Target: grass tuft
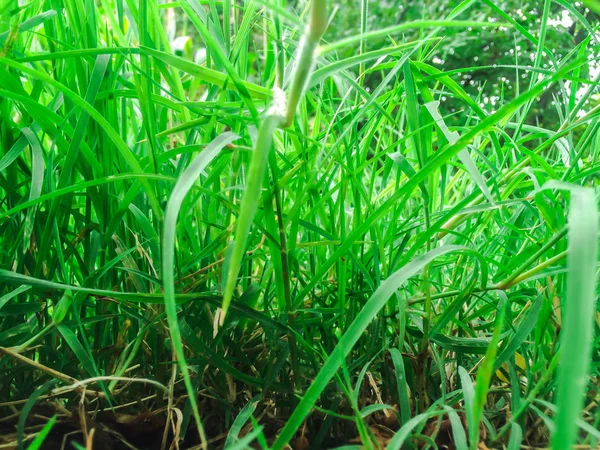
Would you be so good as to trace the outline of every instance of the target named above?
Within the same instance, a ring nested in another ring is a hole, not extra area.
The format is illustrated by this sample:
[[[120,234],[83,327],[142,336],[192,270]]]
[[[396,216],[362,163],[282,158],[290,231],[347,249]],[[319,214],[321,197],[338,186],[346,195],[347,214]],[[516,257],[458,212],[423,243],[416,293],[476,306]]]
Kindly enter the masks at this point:
[[[600,442],[600,313],[598,307],[598,185],[600,166],[599,42],[597,2],[544,1],[525,5],[518,1],[360,2],[340,6],[328,0],[193,0],[148,2],[127,0],[6,1],[0,4],[0,448],[287,449],[380,448],[597,448]]]

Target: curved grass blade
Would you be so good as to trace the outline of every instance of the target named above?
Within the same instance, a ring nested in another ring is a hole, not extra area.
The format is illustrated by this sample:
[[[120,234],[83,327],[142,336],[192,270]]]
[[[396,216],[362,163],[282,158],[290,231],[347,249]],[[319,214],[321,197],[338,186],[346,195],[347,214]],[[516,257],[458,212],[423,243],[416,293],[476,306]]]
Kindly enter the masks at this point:
[[[5,169],[17,159],[21,153],[26,147],[28,143],[27,138],[23,137],[16,141],[13,145],[9,151],[0,159],[0,173]]]
[[[464,449],[468,448],[466,435],[463,424],[460,418],[454,409],[448,411],[448,416],[450,420],[452,428],[452,433],[454,438],[454,442],[457,449]]]
[[[32,163],[31,186],[29,198],[29,201],[35,201],[41,194],[44,177],[44,159],[40,143],[36,135],[28,128],[23,128],[21,131],[29,143],[32,151]],[[33,222],[37,208],[36,206],[31,206],[27,212],[24,231],[23,251],[26,251],[30,244],[31,234],[33,227]]]
[[[193,388],[189,371],[185,358],[180,329],[177,317],[177,306],[174,282],[174,265],[175,261],[174,252],[177,218],[183,201],[203,170],[212,162],[223,148],[239,138],[234,133],[226,132],[216,138],[192,161],[190,165],[180,176],[170,196],[165,216],[164,232],[162,246],[162,271],[164,286],[164,299],[170,333],[178,364],[182,374],[200,436],[201,442],[205,443],[205,439],[196,398],[196,394]]]
[[[540,297],[534,301],[533,305],[527,316],[518,327],[509,343],[504,348],[497,358],[495,364],[494,369],[496,370],[500,367],[514,355],[518,349],[533,330],[537,324],[539,311],[543,303],[542,298]]]
[[[224,448],[227,449],[234,445],[239,440],[238,436],[242,428],[249,419],[254,412],[260,400],[260,396],[256,396],[248,402],[240,412],[234,421],[230,429],[225,443]]]
[[[81,343],[73,331],[68,327],[64,325],[58,325],[57,328],[60,333],[79,361],[90,377],[96,377],[101,375],[95,362],[87,350]]]
[[[21,286],[6,294],[1,297],[0,298],[0,310],[5,306],[7,302],[15,296],[30,289],[32,287],[24,285],[26,286]]]
[[[410,436],[413,429],[423,422],[432,417],[438,416],[443,414],[445,412],[442,410],[438,410],[436,411],[431,411],[417,415],[402,426],[390,441],[387,446],[387,450],[400,450],[405,442]]]

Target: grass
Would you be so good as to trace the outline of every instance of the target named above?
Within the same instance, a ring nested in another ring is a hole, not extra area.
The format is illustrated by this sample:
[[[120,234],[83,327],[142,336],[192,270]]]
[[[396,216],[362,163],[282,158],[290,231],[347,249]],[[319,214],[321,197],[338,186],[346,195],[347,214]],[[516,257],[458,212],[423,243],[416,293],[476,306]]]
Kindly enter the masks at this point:
[[[544,2],[540,22],[527,29],[496,5],[466,0],[436,16],[373,28],[369,1],[356,2],[359,20],[347,34],[335,29],[339,13],[330,2],[198,0],[164,3],[105,0],[34,1],[26,4],[11,0],[0,6],[0,281],[0,448],[59,448],[65,438],[69,448],[367,448],[573,448],[596,448],[600,441],[600,313],[597,305],[599,117],[595,79],[589,70],[597,52],[594,30],[580,10],[560,2],[588,35],[560,53],[549,44],[551,1]],[[460,77],[481,68],[476,65],[448,71],[434,61],[448,30],[497,29],[498,39],[524,38],[537,49],[531,56],[515,57],[511,96],[497,95],[491,108],[486,85],[470,90]],[[540,121],[532,109],[545,94],[558,123]],[[186,34],[200,54],[174,45],[175,37]],[[492,22],[471,20],[475,8],[486,8]]]

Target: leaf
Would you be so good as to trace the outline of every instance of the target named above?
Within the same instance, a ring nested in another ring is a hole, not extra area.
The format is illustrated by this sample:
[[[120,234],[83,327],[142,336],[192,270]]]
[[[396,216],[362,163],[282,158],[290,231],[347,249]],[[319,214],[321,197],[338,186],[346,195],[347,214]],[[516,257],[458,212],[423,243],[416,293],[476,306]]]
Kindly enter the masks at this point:
[[[263,427],[257,427],[252,431],[236,442],[229,447],[226,447],[226,450],[246,450],[253,447],[248,446],[263,433]]]
[[[394,407],[392,405],[384,404],[373,404],[365,407],[360,410],[360,415],[363,419],[376,412],[386,410],[390,410],[395,411]]]
[[[45,302],[28,302],[26,303],[21,303],[6,305],[4,307],[0,313],[0,317],[15,315],[29,315],[34,313],[41,312],[45,307]]]
[[[90,377],[95,377],[100,376],[100,373],[95,362],[90,354],[84,347],[71,329],[64,325],[58,325],[57,328],[67,344],[71,349],[83,367]]]
[[[52,320],[55,325],[60,325],[68,313],[72,303],[72,298],[71,293],[67,291],[54,307],[52,316]]]
[[[520,324],[509,342],[498,356],[494,368],[496,370],[512,357],[523,343],[537,324],[539,311],[543,303],[542,298],[538,297],[534,302],[529,312],[524,320]]]
[[[454,442],[456,449],[467,449],[468,447],[466,434],[464,428],[463,423],[458,415],[454,409],[448,410],[448,416],[450,420],[452,428],[453,438],[454,436]]]
[[[0,160],[0,172],[4,170],[14,162],[19,156],[28,144],[28,140],[24,136],[16,141],[11,148]]]
[[[400,450],[405,442],[411,435],[412,430],[417,427],[420,423],[425,421],[430,418],[435,416],[442,415],[445,411],[430,411],[428,412],[419,414],[411,419],[400,428],[389,442],[386,450]]]

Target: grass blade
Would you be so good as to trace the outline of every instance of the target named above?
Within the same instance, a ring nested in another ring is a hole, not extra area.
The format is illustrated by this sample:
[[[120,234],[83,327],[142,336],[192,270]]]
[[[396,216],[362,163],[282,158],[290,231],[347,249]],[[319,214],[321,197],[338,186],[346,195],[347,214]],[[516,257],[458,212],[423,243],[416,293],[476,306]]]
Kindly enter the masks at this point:
[[[242,428],[253,414],[258,404],[259,397],[255,397],[250,400],[238,415],[234,421],[227,436],[224,446],[225,449],[228,449],[240,440],[238,436]]]
[[[594,190],[556,182],[549,182],[543,188],[568,190],[571,194],[568,223],[567,286],[566,296],[563,300],[564,317],[561,335],[560,359],[558,368],[557,403],[558,410],[555,421],[556,431],[552,439],[552,448],[556,450],[570,448],[577,443],[577,424],[574,418],[580,417],[588,379],[593,338],[596,295],[596,265],[598,254],[598,208]]]
[[[31,443],[27,448],[27,450],[37,450],[41,449],[44,442],[56,422],[56,415],[53,415],[46,423],[42,429]]]
[[[175,296],[174,273],[174,267],[175,259],[174,255],[175,237],[177,226],[177,219],[184,199],[202,172],[218,155],[223,148],[238,138],[234,133],[226,132],[217,137],[196,157],[181,175],[170,196],[166,211],[162,247],[162,270],[164,286],[164,298],[169,328],[178,365],[182,374],[202,443],[206,445],[203,429],[196,398],[185,357],[177,315],[177,304]]]
[[[44,158],[40,143],[35,134],[28,128],[23,128],[21,131],[29,143],[32,151],[32,163],[31,186],[29,197],[29,201],[33,202],[40,196],[42,189],[44,177]],[[28,208],[24,230],[23,251],[26,251],[30,244],[31,238],[31,234],[33,227],[33,222],[37,207],[35,205]]]
[[[228,254],[228,263],[223,266],[228,271],[223,275],[224,282],[221,324],[223,324],[232,299],[247,241],[255,214],[261,201],[261,193],[268,160],[268,156],[272,146],[273,135],[278,126],[282,123],[283,117],[277,114],[270,114],[263,122],[260,128],[254,152],[249,166],[246,187],[242,200],[239,214],[236,223],[235,239]]]
[[[410,404],[410,399],[404,364],[400,351],[395,348],[389,349],[395,369],[397,386],[400,408],[401,424],[406,424],[411,417]]]
[[[476,442],[476,436],[478,432],[479,423],[476,419],[475,414],[475,389],[473,383],[469,374],[464,367],[460,366],[458,369],[458,373],[460,378],[463,394],[465,411],[467,420],[469,439],[470,442]]]

